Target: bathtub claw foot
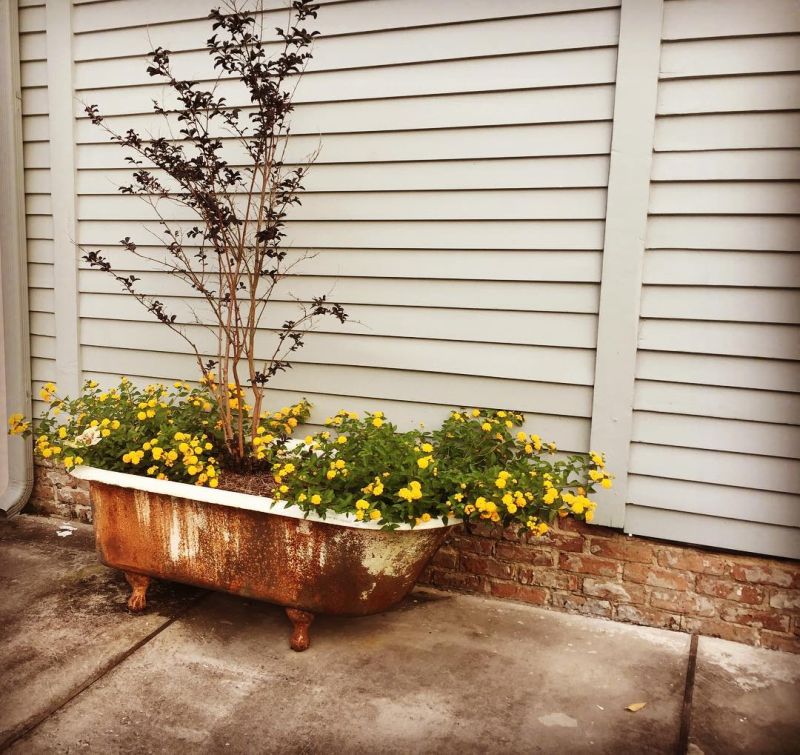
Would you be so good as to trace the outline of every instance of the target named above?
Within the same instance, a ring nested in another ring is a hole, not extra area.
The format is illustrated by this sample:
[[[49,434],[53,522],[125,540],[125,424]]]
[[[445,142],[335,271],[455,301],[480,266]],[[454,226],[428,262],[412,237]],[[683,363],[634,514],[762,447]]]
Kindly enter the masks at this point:
[[[286,608],[286,613],[293,625],[292,634],[290,640],[290,646],[292,650],[299,652],[307,650],[310,645],[309,628],[314,619],[314,614],[299,609],[291,608]]]
[[[144,610],[147,604],[146,597],[146,593],[151,581],[150,577],[133,572],[123,571],[124,575],[132,590],[131,594],[127,602],[128,609],[132,612],[140,612]]]

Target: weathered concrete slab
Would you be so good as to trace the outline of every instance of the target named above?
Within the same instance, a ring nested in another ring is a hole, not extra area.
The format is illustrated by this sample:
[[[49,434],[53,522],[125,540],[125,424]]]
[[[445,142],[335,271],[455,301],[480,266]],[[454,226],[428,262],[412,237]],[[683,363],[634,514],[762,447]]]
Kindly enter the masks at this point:
[[[690,733],[690,753],[710,755],[737,753],[757,753],[763,755],[800,752],[800,656],[761,649],[723,640],[701,637],[699,641]]]
[[[152,596],[152,611],[136,617],[126,610],[127,586],[121,575],[98,564],[94,551],[91,526],[69,523],[76,528],[72,535],[61,538],[56,533],[62,520],[24,516],[0,522],[0,689],[0,745],[60,705],[97,674],[117,661],[122,655],[189,605],[200,591],[172,585],[160,586]]]
[[[676,750],[689,640],[685,635],[548,612],[525,606],[427,591],[393,613],[358,619],[319,618],[312,628],[312,649],[296,655],[287,648],[289,625],[280,608],[216,594],[196,606],[14,746],[13,752],[39,753],[83,750],[97,752],[342,752],[353,753],[466,752],[671,753]],[[636,714],[625,711],[627,704],[646,701],[648,706]]]

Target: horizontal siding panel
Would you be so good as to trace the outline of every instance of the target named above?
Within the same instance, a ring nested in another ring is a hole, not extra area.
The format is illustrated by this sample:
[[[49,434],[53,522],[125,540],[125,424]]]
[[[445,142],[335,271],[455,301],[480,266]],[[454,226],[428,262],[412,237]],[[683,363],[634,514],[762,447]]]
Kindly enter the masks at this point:
[[[569,282],[576,283],[599,282],[602,256],[600,251],[569,251],[547,250],[532,251],[445,249],[318,249],[313,259],[302,259],[299,253],[289,254],[286,263],[293,265],[293,273],[317,276],[418,279],[422,273],[429,279],[456,280]],[[137,258],[123,251],[119,247],[99,246],[99,250],[110,260],[113,268],[134,270],[151,269],[150,263],[137,264]],[[165,258],[166,254],[161,248],[139,246],[139,251],[153,258],[158,255]]]
[[[744,37],[694,40],[679,42],[665,42],[661,47],[660,75],[662,79],[697,76],[792,72],[800,71],[800,37],[795,35],[776,37]]]
[[[722,251],[665,249],[646,251],[643,278],[644,284],[657,284],[687,286],[722,286],[800,288],[800,259],[797,255],[778,252]]]
[[[291,209],[290,216],[293,221],[402,220],[476,220],[587,219],[602,219],[605,215],[606,193],[604,189],[548,189],[544,190],[439,191],[303,193],[302,204]],[[174,220],[195,220],[199,217],[194,210],[171,200],[156,200],[157,210],[138,197],[117,196],[79,197],[76,214],[80,220],[108,219],[145,221],[158,219],[159,214]],[[246,198],[243,194],[237,202],[239,212],[242,217],[246,209]]]
[[[490,128],[443,129],[431,131],[407,131],[361,134],[343,134],[327,135],[321,143],[319,137],[296,136],[287,147],[285,159],[288,163],[301,162],[320,148],[316,163],[352,163],[464,159],[608,154],[610,147],[610,122],[550,125],[516,126],[499,126]],[[76,169],[111,169],[128,167],[124,160],[126,152],[117,145],[78,145],[76,156]],[[237,164],[235,153],[231,150],[225,154],[232,164]]]
[[[368,100],[452,94],[456,93],[609,84],[615,81],[616,50],[612,47],[595,49],[548,52],[487,58],[454,60],[374,68],[360,68],[346,70],[307,72],[295,83],[293,103],[326,102],[332,100]],[[97,89],[76,87],[81,100],[97,104],[104,114],[151,112],[153,98],[171,105],[178,102],[175,92],[166,91],[162,80],[147,77],[145,65],[139,67],[143,83],[134,86],[120,87],[102,78],[101,72],[97,71]],[[232,106],[249,106],[252,100],[246,87],[230,77],[223,77],[219,84],[208,56],[204,71],[195,69],[191,72],[193,80],[199,80],[200,87],[215,88],[216,94]]]
[[[31,335],[30,343],[31,353],[32,357],[55,360],[55,337],[36,335]]]
[[[742,36],[764,34],[780,34],[800,31],[800,8],[794,0],[760,0],[756,4],[750,0],[693,0],[689,3],[682,0],[666,0],[664,8],[662,38],[666,40],[711,37]]]
[[[638,379],[635,386],[634,409],[646,411],[702,417],[711,417],[783,424],[800,424],[800,394],[724,387],[709,385],[693,385]]]
[[[783,493],[726,486],[714,486],[704,483],[691,482],[660,477],[651,477],[632,475],[629,482],[629,504],[720,517],[724,519],[739,519],[792,527],[800,527],[800,501],[794,496]]]
[[[800,359],[800,327],[786,325],[666,320],[645,319],[640,323],[639,348],[645,350],[655,350],[704,354],[757,357],[771,359]]]
[[[35,61],[23,62],[20,65],[20,83],[22,88],[47,86],[47,63],[44,59]]]
[[[800,112],[777,112],[773,113],[745,113],[660,117],[656,119],[654,145],[656,152],[684,150],[690,151],[750,149],[795,148],[800,146]]]
[[[27,194],[39,193],[42,194],[49,194],[51,189],[51,178],[49,168],[32,169],[26,166],[24,173],[24,189]]]
[[[637,379],[741,388],[748,388],[800,393],[800,373],[795,362],[763,359],[751,359],[745,357],[661,352],[640,350],[637,357]]]
[[[588,417],[591,410],[591,389],[587,387],[454,375],[450,375],[404,370],[400,381],[396,372],[378,368],[309,364],[297,364],[290,373],[276,376],[269,389],[294,390],[299,395],[328,393],[333,385],[342,387],[343,404],[351,396],[381,401],[394,399],[404,401],[453,407],[480,406],[502,408],[509,396],[514,396],[514,408],[531,414],[551,415],[557,407],[559,414],[574,417]],[[173,381],[175,374],[191,374],[191,366],[188,372],[166,373],[162,370],[148,377]],[[108,385],[118,382],[119,375],[89,371],[91,375],[105,375],[101,384]],[[148,368],[160,369],[157,364],[147,363]],[[102,369],[108,369],[107,363]]]
[[[50,151],[48,142],[31,142],[23,144],[23,158],[26,169],[45,169],[49,170],[50,164]]]
[[[800,74],[774,74],[685,80],[662,81],[658,88],[657,114],[666,115],[724,112],[792,110],[800,107]]]
[[[795,459],[800,459],[800,427],[791,425],[660,413],[643,411],[635,411],[634,416],[632,441],[654,445],[729,452]]]
[[[646,318],[764,323],[800,324],[800,296],[796,291],[771,289],[704,287],[660,286],[645,285],[642,290],[641,317]]]
[[[676,181],[724,181],[729,180],[750,181],[773,180],[800,180],[800,150],[776,149],[751,151],[745,150],[722,150],[710,152],[680,152],[670,153],[660,152],[653,155],[652,171],[651,178],[653,182]]]
[[[630,471],[635,474],[657,477],[667,475],[671,478],[751,489],[757,491],[764,490],[796,494],[800,493],[800,461],[773,457],[645,444],[636,442],[631,444]]]
[[[599,291],[596,285],[577,284],[443,280],[372,278],[357,278],[309,276],[292,277],[280,281],[273,293],[273,301],[308,301],[322,293],[342,304],[379,304],[389,306],[473,309],[504,311],[557,312],[597,314]],[[121,286],[105,272],[83,269],[79,274],[79,290],[87,296],[81,297],[81,311],[85,316],[100,317],[104,311],[107,316],[130,320],[133,312],[141,312],[141,305],[130,296],[120,292]],[[171,276],[151,273],[143,276],[137,287],[142,291],[158,296],[169,306],[186,303],[188,296],[196,302],[202,296]],[[95,301],[91,309],[84,309],[88,301]]]
[[[28,239],[28,263],[44,263],[52,266],[54,259],[54,245],[52,240],[48,240]]]
[[[33,115],[46,115],[48,112],[48,98],[46,86],[37,86],[22,89],[22,112],[24,116]]]
[[[49,194],[29,194],[25,196],[25,209],[26,215],[52,215],[52,206],[51,199]]]
[[[404,64],[456,58],[472,58],[556,50],[567,50],[615,45],[618,39],[619,11],[614,8],[575,16],[565,12],[549,15],[494,19],[480,23],[451,23],[441,26],[413,27],[354,35],[331,36],[324,20],[320,25],[328,35],[316,39],[308,70],[314,71]],[[131,60],[130,55],[146,55],[150,47],[143,33],[123,31],[112,33],[120,46],[102,61],[90,60],[108,48],[108,34],[76,35],[75,40],[76,55],[75,86],[80,89],[95,86],[126,86],[145,82],[145,70],[138,59]],[[178,52],[172,41],[168,41],[172,62],[177,75],[195,78],[209,65],[210,57],[205,49]],[[188,43],[202,48],[208,35],[207,27]],[[154,29],[151,22],[149,29],[151,34],[168,36],[170,29]],[[277,44],[268,45],[267,50],[277,49]]]
[[[34,383],[54,382],[56,374],[55,360],[38,357],[31,358],[31,370]],[[39,413],[34,406],[34,416],[39,416]],[[35,391],[34,396],[39,394]]]
[[[538,248],[553,249],[598,250],[602,248],[603,221],[555,221],[477,221],[467,222],[443,221],[391,222],[367,221],[352,223],[292,221],[287,226],[286,246],[308,247],[393,248],[427,248],[490,249],[501,239],[505,248],[528,249]],[[84,221],[79,224],[79,244],[113,244],[129,234],[135,241],[147,241],[149,229],[159,236],[161,231],[157,224],[142,224],[132,233],[131,223],[112,221]],[[171,223],[173,229],[187,230],[192,226],[184,222]]]
[[[304,181],[307,192],[317,192],[435,190],[514,189],[598,187],[607,187],[609,158],[605,156],[566,157],[555,157],[450,161],[410,162],[394,163],[389,171],[385,165],[364,163],[336,165],[314,164]],[[80,170],[77,175],[77,194],[82,195],[118,195],[120,186],[131,184],[131,170]],[[152,172],[164,182],[170,180],[159,169]],[[798,177],[800,177],[800,159],[798,159]]]
[[[45,312],[54,313],[53,291],[49,288],[42,289],[40,288],[29,288],[28,295],[29,312]]]
[[[20,54],[20,62],[26,62],[41,60],[46,60],[46,33],[43,31],[37,32],[21,34],[19,38]]]
[[[511,18],[549,12],[558,9],[564,11],[581,9],[573,1],[567,5],[551,0],[545,5],[538,3],[534,8],[528,0],[505,0],[502,4],[492,5],[479,0],[455,3],[430,3],[425,0],[389,0],[381,3],[345,3],[327,4],[321,9],[319,22],[316,26],[326,37],[342,34],[349,35],[404,28],[487,21],[497,18]],[[209,34],[209,23],[207,19],[187,20],[177,19],[178,23],[145,26],[141,25],[148,17],[137,7],[136,14],[131,7],[118,12],[113,26],[98,33],[80,33],[75,38],[75,60],[145,54],[154,46],[167,44],[172,51],[202,48]],[[582,9],[614,7],[620,3],[606,0],[585,0]],[[288,13],[284,10],[270,15],[275,22],[268,25],[268,29],[286,19]],[[205,12],[198,14],[196,10],[189,17],[205,16]]]
[[[49,119],[45,113],[40,115],[25,115],[22,120],[23,130],[23,139],[25,142],[46,141],[49,139]]]
[[[497,344],[477,344],[455,341],[439,341],[421,338],[394,339],[381,336],[313,333],[306,338],[306,346],[295,356],[295,362],[404,369],[412,368],[427,372],[445,373],[581,385],[592,385],[594,371],[594,356],[592,350]],[[183,353],[186,347],[177,335],[171,334],[160,323],[142,323],[132,328],[116,322],[112,331],[107,327],[90,340],[87,333],[82,332],[82,343],[86,346],[107,347],[110,337],[118,343],[128,344],[135,335],[136,341],[148,347],[138,349],[150,353],[148,360],[158,362],[171,353]],[[199,338],[207,338],[207,334],[201,334]],[[174,374],[191,374],[185,371]]]
[[[650,218],[647,229],[646,246],[651,249],[666,248],[782,251],[800,251],[800,217],[734,216],[725,218],[697,216],[685,216],[673,217],[656,216]]]
[[[39,215],[28,215],[26,218],[26,226],[28,239],[41,239],[46,240],[48,239],[53,240],[53,221],[51,216]]]
[[[533,13],[541,14],[612,7],[620,4],[617,0],[538,0],[534,9],[525,0],[506,0],[499,8],[488,6],[480,0],[463,0],[456,5],[447,3],[440,8],[432,7],[421,0],[394,0],[382,3],[378,9],[366,4],[357,4],[356,8],[336,8],[336,1],[320,0],[320,14],[333,14],[342,31],[354,31],[363,28],[390,29],[395,27],[389,21],[397,22],[395,12],[402,14],[407,26],[419,26],[431,24],[479,21],[499,16],[523,16]],[[136,13],[132,15],[125,3],[101,1],[99,5],[86,4],[86,0],[77,0],[74,12],[74,28],[77,33],[128,27],[147,18],[148,24],[163,24],[177,21],[206,20],[207,8],[193,0],[175,0],[168,4],[155,0],[137,0]],[[269,0],[261,4],[265,12],[264,25],[268,28],[273,21],[286,15],[286,4],[281,0]]]
[[[54,280],[53,273],[53,264],[44,264],[28,263],[28,283],[30,288],[43,288],[52,289]]]
[[[625,522],[625,531],[633,534],[707,546],[786,558],[800,558],[800,539],[797,529],[758,522],[752,522],[683,512],[629,505],[626,509]]]
[[[44,29],[46,25],[46,14],[45,7],[41,6],[34,6],[32,7],[20,7],[18,14],[19,31],[21,34],[40,31]]]
[[[511,312],[484,310],[436,309],[416,307],[403,307],[400,313],[397,308],[374,305],[348,305],[347,310],[351,319],[342,324],[332,318],[321,318],[314,328],[317,333],[347,334],[409,338],[423,337],[438,340],[549,346],[584,349],[593,349],[596,343],[596,318],[590,315],[532,312]],[[298,317],[299,309],[294,303],[274,301],[261,321],[262,329],[278,330],[286,320]],[[83,319],[81,325],[87,339],[99,338],[108,327],[108,322],[118,318],[107,315],[100,319]],[[137,343],[139,323],[128,320],[119,320],[113,325],[120,333],[131,334],[129,342],[132,346]],[[177,306],[169,312],[176,315],[186,332],[193,333],[198,329],[192,325],[191,308]],[[193,306],[201,322],[210,322],[210,314],[205,306],[198,303]],[[265,331],[261,341],[263,354],[274,339]],[[137,311],[138,319],[142,318],[142,311]]]
[[[429,129],[556,123],[575,123],[611,120],[613,112],[613,87],[609,85],[540,90],[491,92],[356,101],[336,101],[295,106],[291,121],[293,135],[313,136],[313,146],[301,155],[303,159],[319,146],[320,134],[324,134],[324,142],[330,141],[332,134],[342,134]],[[151,114],[151,106],[136,114],[109,116],[101,103],[101,110],[106,118],[105,124],[111,129],[123,133],[130,127],[144,134],[170,135],[179,133],[181,126],[174,112],[165,117]],[[83,111],[83,106],[76,101],[76,139],[79,144],[107,144],[109,140],[106,132],[91,123]],[[213,136],[228,137],[229,133],[220,128],[211,130]],[[251,110],[243,109],[242,119],[246,119]],[[122,107],[127,108],[129,100],[121,99]]]
[[[681,214],[697,215],[704,214],[747,214],[751,215],[772,214],[800,214],[800,182],[784,182],[780,181],[764,182],[689,182],[674,181],[667,183],[656,183],[651,186],[649,206],[649,212],[658,215]]]
[[[55,318],[52,313],[38,312],[32,311],[30,317],[30,334],[38,336],[47,336],[55,338]]]

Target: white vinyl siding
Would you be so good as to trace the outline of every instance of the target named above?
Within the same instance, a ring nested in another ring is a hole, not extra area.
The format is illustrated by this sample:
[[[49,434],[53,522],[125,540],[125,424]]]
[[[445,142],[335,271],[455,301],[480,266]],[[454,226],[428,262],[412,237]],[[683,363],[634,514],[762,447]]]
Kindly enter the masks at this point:
[[[626,531],[708,545],[800,557],[800,247],[800,6],[796,2],[666,1],[665,6],[655,142],[643,284]]]
[[[44,0],[19,3],[20,61],[20,73],[22,92],[22,115],[27,248],[28,252],[28,295],[29,299],[33,393],[35,399],[42,383],[55,378],[55,342],[53,288],[53,257],[54,251],[52,210],[50,199],[50,163],[47,82],[46,14]],[[34,399],[34,411],[36,415],[44,407]]]
[[[315,420],[341,408],[382,408],[402,425],[438,421],[446,407],[462,404],[512,405],[531,414],[531,425],[569,451],[588,449],[598,298],[619,18],[618,3],[582,0],[430,3],[413,0],[323,3],[314,60],[297,90],[289,162],[320,148],[301,206],[290,216],[289,243],[316,250],[319,256],[283,285],[261,340],[265,353],[275,325],[291,314],[291,295],[307,298],[321,292],[344,304],[353,321],[342,327],[332,321],[310,336],[290,372],[275,379],[277,403],[304,394],[316,405]],[[196,3],[105,3],[74,7],[76,99],[98,105],[113,128],[158,126],[149,109],[163,88],[145,73],[144,57],[152,44],[169,46],[176,69],[201,80],[211,72],[203,47],[209,29]],[[146,379],[193,374],[193,364],[182,344],[157,323],[150,323],[107,275],[83,268],[79,276],[82,358],[85,375],[108,380],[121,371]],[[123,153],[76,109],[79,242],[115,255],[115,243],[128,234],[139,244],[151,244],[141,226],[159,232],[146,205],[115,190],[126,177]],[[180,313],[190,295],[170,276],[147,273],[147,264],[125,263],[144,278],[140,285]],[[174,210],[176,225],[192,220]],[[267,27],[284,14],[268,13]]]
[[[623,94],[615,102],[620,26],[619,0],[322,0],[314,59],[296,91],[289,164],[319,150],[301,206],[290,217],[288,243],[317,252],[282,283],[258,343],[265,353],[293,301],[324,293],[345,305],[352,318],[344,327],[329,321],[309,337],[292,370],[275,378],[273,401],[280,406],[305,394],[315,405],[313,423],[340,409],[382,409],[402,426],[438,422],[450,405],[509,406],[529,414],[529,427],[569,451],[588,451],[593,406],[615,383],[602,387],[604,336],[596,359],[604,244],[610,172],[620,180],[610,158],[612,131],[624,118]],[[643,268],[631,280],[630,335],[618,334],[632,358],[616,370],[633,396],[633,417],[611,466],[630,483],[615,490],[628,532],[743,551],[800,558],[800,4],[794,0],[664,0],[660,55],[655,125],[646,111],[653,144],[647,215]],[[19,0],[33,386],[69,371],[78,338],[56,338],[56,327],[77,318],[56,316],[77,303],[81,377],[111,382],[124,373],[141,382],[193,376],[197,370],[182,341],[146,315],[109,276],[78,263],[77,302],[64,273],[70,261],[54,254],[53,210],[71,222],[74,203],[77,242],[107,255],[185,321],[204,305],[173,278],[120,251],[125,236],[156,253],[162,232],[146,204],[117,190],[131,179],[124,152],[85,117],[82,103],[98,105],[111,127],[167,135],[150,102],[165,91],[145,70],[152,46],[168,47],[177,75],[209,82],[215,75],[205,48],[210,3],[191,0],[71,0],[72,35],[54,34],[60,61],[72,54],[73,134],[53,131],[53,141],[74,139],[75,196],[70,193],[72,161],[53,179],[48,110],[48,75],[64,69],[47,65],[45,0]],[[266,30],[286,20],[287,0],[264,0]],[[658,53],[658,31],[638,35],[635,22],[622,32]],[[73,240],[55,233],[58,254],[72,254]],[[169,218],[186,228],[194,219],[173,207]],[[67,120],[63,96],[52,120]],[[231,142],[225,157],[241,159]],[[208,334],[189,326],[202,344]],[[593,430],[606,426],[599,410]],[[223,84],[234,99],[243,93]]]

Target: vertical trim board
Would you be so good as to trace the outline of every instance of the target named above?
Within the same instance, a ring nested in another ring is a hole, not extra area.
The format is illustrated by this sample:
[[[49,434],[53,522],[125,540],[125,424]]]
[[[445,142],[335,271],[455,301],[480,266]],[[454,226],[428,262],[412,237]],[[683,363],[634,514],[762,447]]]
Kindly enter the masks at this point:
[[[614,489],[600,493],[597,523],[620,528],[624,523],[628,481],[629,450],[632,428],[634,387],[641,288],[656,110],[663,10],[663,0],[622,0],[620,29],[601,287],[591,437],[591,447],[606,451],[610,469],[617,476]]]
[[[46,0],[46,17],[48,106],[50,145],[51,192],[53,227],[55,338],[56,379],[61,392],[76,395],[80,382],[77,258],[75,243],[77,239],[75,185],[75,149],[73,103],[72,5],[64,0]]]

